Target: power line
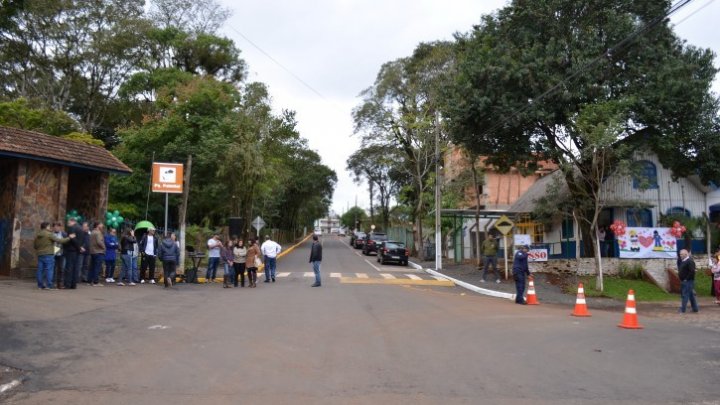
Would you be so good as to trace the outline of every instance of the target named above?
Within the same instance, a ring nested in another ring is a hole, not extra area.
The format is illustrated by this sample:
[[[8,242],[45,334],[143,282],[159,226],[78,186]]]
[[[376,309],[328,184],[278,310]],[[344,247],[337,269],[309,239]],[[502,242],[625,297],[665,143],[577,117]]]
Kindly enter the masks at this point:
[[[259,46],[238,30],[231,26],[230,29],[234,31],[239,35],[246,41],[270,60],[282,69],[289,74],[296,80],[308,89],[324,100],[328,101],[323,95],[300,77],[273,57]]]
[[[632,33],[602,54],[585,64],[578,70],[565,78],[535,98],[530,99],[529,103],[523,107],[516,110],[510,114],[508,118],[502,119],[488,130],[481,133],[480,136],[484,136],[492,133],[507,123],[508,121],[529,110],[539,103],[538,102],[561,89],[563,85],[579,76],[604,59],[609,58],[618,53],[628,46],[636,39],[643,35],[654,28],[664,20],[694,0],[680,0],[672,6],[664,15],[657,17],[639,29]]]
[[[675,23],[675,27],[681,24],[702,10],[711,4],[715,0],[710,0],[691,13],[689,14],[679,21]]]

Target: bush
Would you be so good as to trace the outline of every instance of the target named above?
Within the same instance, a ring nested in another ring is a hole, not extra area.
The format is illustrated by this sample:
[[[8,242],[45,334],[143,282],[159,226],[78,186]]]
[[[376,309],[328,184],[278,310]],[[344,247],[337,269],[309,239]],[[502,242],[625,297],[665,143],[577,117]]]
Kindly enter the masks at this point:
[[[643,280],[643,271],[644,269],[642,265],[636,263],[631,265],[625,263],[621,263],[619,267],[618,273],[618,277],[622,279],[629,280]]]

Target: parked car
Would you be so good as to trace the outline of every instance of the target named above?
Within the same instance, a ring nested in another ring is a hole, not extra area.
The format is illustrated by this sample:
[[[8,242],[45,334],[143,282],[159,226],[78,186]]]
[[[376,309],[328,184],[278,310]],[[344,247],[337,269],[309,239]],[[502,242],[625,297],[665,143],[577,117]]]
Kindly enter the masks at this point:
[[[363,254],[368,255],[371,253],[377,253],[377,243],[382,242],[388,240],[387,234],[383,233],[371,233],[366,236],[365,241],[363,248]]]
[[[357,231],[355,233],[354,231],[351,237],[350,244],[353,248],[358,249],[362,249],[364,245],[364,239],[366,236],[365,232]]]
[[[344,228],[340,228],[339,231],[338,236],[343,237],[347,236],[346,235],[346,229]]]
[[[409,254],[409,249],[407,249],[404,243],[393,241],[385,241],[377,243],[377,261],[382,264],[389,262],[396,262],[404,266],[408,266]]]
[[[321,228],[317,228],[314,230],[314,234],[317,236],[322,236],[323,233]]]

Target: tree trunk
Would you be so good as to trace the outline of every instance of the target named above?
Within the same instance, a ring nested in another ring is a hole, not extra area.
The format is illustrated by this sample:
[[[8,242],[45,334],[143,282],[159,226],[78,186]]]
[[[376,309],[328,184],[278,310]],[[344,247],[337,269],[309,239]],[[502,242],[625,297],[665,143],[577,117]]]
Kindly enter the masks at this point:
[[[182,199],[179,215],[180,235],[179,234],[180,244],[180,253],[178,270],[180,274],[184,274],[186,254],[185,245],[186,247],[186,220],[189,196],[190,188],[190,183],[192,163],[192,155],[188,155],[187,166],[184,175],[184,183]]]

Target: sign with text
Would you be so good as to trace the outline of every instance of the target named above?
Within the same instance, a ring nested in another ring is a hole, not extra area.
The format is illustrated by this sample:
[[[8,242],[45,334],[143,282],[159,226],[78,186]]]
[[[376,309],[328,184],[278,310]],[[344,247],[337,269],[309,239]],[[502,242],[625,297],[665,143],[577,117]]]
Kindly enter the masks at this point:
[[[534,248],[529,250],[528,255],[528,261],[531,262],[547,262],[549,254],[548,249],[536,248]]]
[[[656,228],[634,227],[627,227],[624,234],[616,236],[618,243],[620,254],[620,258],[632,258],[636,259],[645,258],[651,258],[674,259],[677,257],[677,239],[671,234],[671,228]]]
[[[153,162],[152,179],[152,192],[171,193],[183,193],[183,165],[175,163],[167,163]]]

